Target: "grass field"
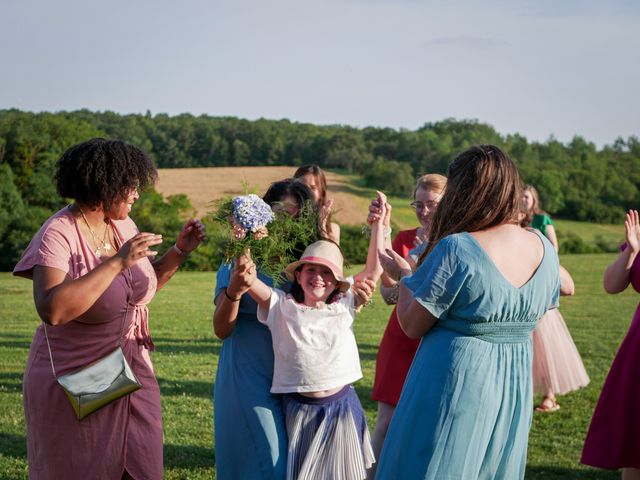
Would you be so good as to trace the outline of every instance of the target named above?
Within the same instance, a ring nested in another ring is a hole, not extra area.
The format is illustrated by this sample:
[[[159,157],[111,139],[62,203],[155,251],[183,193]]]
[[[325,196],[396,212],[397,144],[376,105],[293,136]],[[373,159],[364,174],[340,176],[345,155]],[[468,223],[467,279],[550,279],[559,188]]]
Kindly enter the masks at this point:
[[[213,335],[210,321],[213,308],[211,300],[215,276],[211,273],[179,273],[151,304],[151,326],[157,349],[153,357],[162,393],[165,434],[165,455],[166,479],[209,479],[214,477],[215,458],[213,448],[212,387],[220,345]],[[562,300],[562,310],[592,380],[587,388],[560,398],[562,409],[554,414],[535,414],[531,432],[527,474],[528,479],[570,478],[593,479],[615,479],[619,474],[582,467],[577,463],[587,427],[607,371],[631,320],[638,298],[630,291],[616,296],[606,295],[601,288],[601,273],[614,256],[601,254],[562,257],[562,262],[573,274],[577,287],[577,295]],[[21,396],[21,380],[32,333],[39,323],[32,304],[31,282],[2,273],[0,277],[0,454],[0,479],[27,479],[25,435]],[[375,404],[369,400],[374,374],[376,352],[390,309],[379,298],[357,318],[356,329],[364,375],[356,386],[372,427],[375,420]]]

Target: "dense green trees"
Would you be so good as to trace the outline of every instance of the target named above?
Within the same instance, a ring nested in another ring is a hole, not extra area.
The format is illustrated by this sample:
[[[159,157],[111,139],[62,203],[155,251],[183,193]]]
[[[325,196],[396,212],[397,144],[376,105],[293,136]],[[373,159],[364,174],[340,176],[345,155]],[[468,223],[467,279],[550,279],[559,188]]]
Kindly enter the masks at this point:
[[[427,124],[414,131],[370,127],[362,129],[339,125],[319,126],[280,120],[251,121],[230,117],[157,114],[122,115],[111,112],[92,112],[87,110],[53,113],[36,113],[0,109],[0,268],[5,269],[11,266],[42,219],[65,203],[55,192],[52,180],[55,161],[68,146],[94,136],[120,138],[150,152],[159,167],[171,168],[212,166],[287,165],[294,166],[306,163],[316,163],[328,169],[337,169],[362,175],[371,186],[391,192],[410,192],[409,186],[417,175],[429,172],[444,173],[450,160],[464,148],[477,143],[493,143],[505,149],[518,164],[525,182],[535,185],[540,191],[546,210],[555,216],[601,222],[620,221],[626,208],[636,206],[640,200],[640,141],[635,137],[620,139],[600,149],[579,136],[566,145],[552,138],[545,142],[529,142],[521,135],[500,135],[492,126],[475,121],[448,119]],[[180,199],[172,199],[165,208],[180,210]],[[154,209],[165,201],[156,199]]]

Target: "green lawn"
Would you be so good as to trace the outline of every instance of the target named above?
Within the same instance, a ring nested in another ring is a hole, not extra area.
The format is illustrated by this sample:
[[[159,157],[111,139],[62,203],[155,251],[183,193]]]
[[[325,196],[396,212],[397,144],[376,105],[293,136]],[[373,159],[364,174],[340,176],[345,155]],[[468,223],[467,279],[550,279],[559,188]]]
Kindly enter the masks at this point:
[[[213,273],[180,273],[151,303],[151,327],[157,349],[153,356],[162,393],[165,431],[165,464],[167,479],[212,479],[214,475],[212,388],[220,344],[214,337],[211,328]],[[603,254],[567,256],[560,260],[573,274],[577,287],[576,296],[562,300],[562,311],[584,360],[592,381],[589,387],[560,398],[561,410],[552,414],[535,414],[531,432],[527,478],[535,479],[566,478],[619,479],[619,474],[579,466],[579,454],[592,412],[607,371],[631,320],[638,298],[630,291],[617,296],[606,295],[601,288],[602,271],[615,256]],[[31,298],[31,282],[2,273],[0,277],[0,443],[0,479],[27,479],[25,435],[21,398],[21,379],[32,334],[38,323]],[[356,330],[365,378],[357,383],[357,388],[372,427],[375,420],[375,404],[369,400],[373,379],[377,349],[390,309],[377,297],[373,305],[365,309],[357,318]]]

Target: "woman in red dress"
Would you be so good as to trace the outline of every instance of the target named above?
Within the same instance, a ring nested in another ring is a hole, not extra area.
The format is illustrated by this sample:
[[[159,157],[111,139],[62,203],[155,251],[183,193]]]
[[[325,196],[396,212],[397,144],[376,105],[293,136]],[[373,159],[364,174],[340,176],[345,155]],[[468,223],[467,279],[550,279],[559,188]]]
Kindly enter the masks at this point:
[[[408,371],[418,346],[420,340],[409,339],[401,329],[394,309],[391,314],[380,345],[377,357],[375,380],[371,398],[378,402],[377,420],[372,440],[375,455],[378,459],[384,439]],[[446,186],[446,177],[438,174],[428,174],[420,177],[415,188],[411,205],[415,210],[420,226],[413,229],[400,231],[393,241],[392,246],[393,250],[404,257],[408,257],[410,251],[420,244],[428,237],[429,219],[438,204]],[[381,286],[381,292],[387,304],[395,304],[397,300],[398,283],[396,279],[386,279],[392,287]],[[375,465],[369,473],[369,478],[375,477]]]

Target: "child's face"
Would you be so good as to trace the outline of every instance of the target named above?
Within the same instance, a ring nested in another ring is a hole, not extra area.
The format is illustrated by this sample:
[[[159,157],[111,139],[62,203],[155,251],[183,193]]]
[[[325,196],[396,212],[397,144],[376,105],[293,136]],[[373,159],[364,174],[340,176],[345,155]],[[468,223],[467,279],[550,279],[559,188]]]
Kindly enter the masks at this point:
[[[317,264],[308,263],[303,265],[301,270],[295,272],[297,281],[300,285],[304,293],[304,303],[307,305],[314,305],[319,301],[325,302],[329,296],[337,288],[337,282],[331,270],[325,266]]]

